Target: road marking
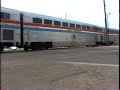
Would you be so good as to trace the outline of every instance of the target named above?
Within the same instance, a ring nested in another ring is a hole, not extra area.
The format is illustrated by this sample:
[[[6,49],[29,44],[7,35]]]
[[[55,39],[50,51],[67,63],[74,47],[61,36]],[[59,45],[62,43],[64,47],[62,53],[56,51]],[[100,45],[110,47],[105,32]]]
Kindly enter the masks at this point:
[[[89,65],[93,65],[104,66],[108,66],[115,67],[119,67],[119,65],[111,64],[102,64],[94,63],[90,63],[78,62],[63,62],[63,63],[76,64],[82,64]]]

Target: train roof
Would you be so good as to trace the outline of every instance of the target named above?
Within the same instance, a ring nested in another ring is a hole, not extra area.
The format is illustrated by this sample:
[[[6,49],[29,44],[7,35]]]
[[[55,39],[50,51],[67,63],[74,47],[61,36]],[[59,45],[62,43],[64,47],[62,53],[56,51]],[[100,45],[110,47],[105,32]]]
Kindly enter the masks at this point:
[[[1,11],[5,11],[11,13],[20,13],[20,11],[18,10],[8,8],[2,7],[1,6]]]
[[[39,17],[40,18],[54,20],[64,22],[73,23],[78,24],[85,25],[93,27],[105,28],[105,27],[91,24],[87,23],[85,23],[77,21],[66,19],[55,17],[41,14],[32,13],[24,11],[21,11],[17,10],[4,7],[1,7],[1,11],[4,11],[16,13],[22,13],[29,16],[34,17]],[[113,30],[117,30],[119,29],[109,28],[111,31],[111,29]]]

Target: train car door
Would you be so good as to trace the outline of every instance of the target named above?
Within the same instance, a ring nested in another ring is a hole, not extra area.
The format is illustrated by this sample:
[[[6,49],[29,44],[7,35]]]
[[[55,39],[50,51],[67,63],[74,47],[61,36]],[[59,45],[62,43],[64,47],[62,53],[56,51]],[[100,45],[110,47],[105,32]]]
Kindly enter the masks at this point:
[[[76,46],[76,34],[72,34],[72,46]]]

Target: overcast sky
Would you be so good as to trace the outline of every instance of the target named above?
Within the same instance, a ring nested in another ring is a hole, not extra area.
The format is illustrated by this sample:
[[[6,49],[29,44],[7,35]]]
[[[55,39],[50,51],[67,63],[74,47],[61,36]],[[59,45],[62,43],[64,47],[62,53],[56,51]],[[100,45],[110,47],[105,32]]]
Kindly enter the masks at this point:
[[[104,13],[103,0],[1,0],[1,6],[4,7],[15,9],[17,10],[30,12],[40,14],[51,16],[53,16],[61,18],[65,18],[65,12],[66,14],[66,18],[72,20],[88,23],[101,26],[105,26],[104,21]],[[106,6],[107,14],[109,13],[111,14],[106,16],[108,16],[108,27],[113,28],[119,29],[119,0],[106,0]]]

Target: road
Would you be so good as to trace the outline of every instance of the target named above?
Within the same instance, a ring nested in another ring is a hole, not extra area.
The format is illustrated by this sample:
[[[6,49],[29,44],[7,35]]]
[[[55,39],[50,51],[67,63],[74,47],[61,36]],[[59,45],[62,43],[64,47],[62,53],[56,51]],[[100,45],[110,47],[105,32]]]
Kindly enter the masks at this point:
[[[47,50],[35,51],[21,52],[17,52],[3,53],[1,59],[5,61],[10,60],[21,60],[19,59],[24,60],[24,59],[28,60],[33,60],[33,58],[35,62],[36,59],[42,60],[42,59],[55,61],[72,62],[81,62],[90,63],[107,64],[114,64],[118,65],[119,63],[119,47],[117,46],[110,46],[108,47],[105,46],[101,47],[95,47],[79,48],[75,48],[59,49]]]
[[[2,53],[1,58],[1,83],[3,90],[57,90],[59,89],[53,89],[56,88],[63,88],[61,89],[58,90],[73,90],[75,88],[79,90],[90,90],[98,90],[98,89],[95,88],[100,88],[99,90],[102,90],[101,88],[106,88],[106,90],[118,90],[119,82],[119,71],[118,67],[119,57],[118,58],[119,54],[118,46],[113,46],[105,47],[107,46],[104,46],[100,47],[88,47],[59,49],[44,50],[38,51],[30,51],[26,52],[22,51],[12,52],[14,51],[8,52],[6,52]],[[90,63],[88,64],[81,64],[83,63]],[[72,62],[73,63],[66,63],[67,62]],[[96,66],[95,64],[90,64],[92,63],[96,63]],[[73,89],[68,89],[67,88],[73,88]],[[74,64],[73,62],[74,62],[78,64]],[[101,65],[97,65],[97,64],[100,64]],[[66,89],[62,89],[65,88],[66,88]]]

